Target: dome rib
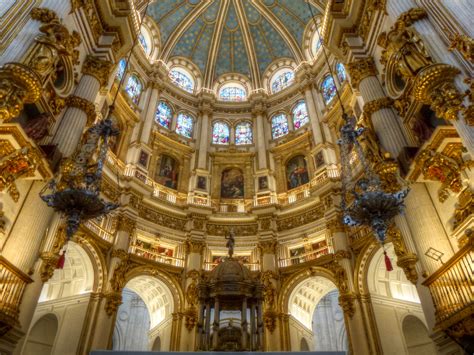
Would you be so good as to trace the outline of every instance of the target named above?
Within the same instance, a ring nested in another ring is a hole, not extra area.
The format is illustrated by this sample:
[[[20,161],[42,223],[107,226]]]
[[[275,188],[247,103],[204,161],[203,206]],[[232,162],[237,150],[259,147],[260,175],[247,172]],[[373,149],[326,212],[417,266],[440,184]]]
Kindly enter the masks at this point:
[[[256,53],[253,40],[250,31],[243,4],[239,1],[234,1],[235,7],[237,14],[240,26],[242,30],[244,42],[246,48],[247,56],[250,65],[252,80],[254,88],[262,87],[261,77],[258,65]]]

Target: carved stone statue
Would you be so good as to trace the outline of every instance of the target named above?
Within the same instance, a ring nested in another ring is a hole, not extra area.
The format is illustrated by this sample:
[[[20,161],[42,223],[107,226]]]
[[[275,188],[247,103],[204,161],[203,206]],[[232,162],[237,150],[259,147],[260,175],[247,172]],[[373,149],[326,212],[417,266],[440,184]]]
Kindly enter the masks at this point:
[[[395,61],[396,65],[396,71],[405,79],[410,79],[416,76],[420,70],[433,62],[431,58],[428,54],[422,40],[419,37],[414,30],[410,28],[413,22],[427,16],[423,9],[412,9],[405,13],[395,22],[390,31],[381,33],[378,39],[378,43],[383,49],[381,62],[385,65],[390,61]]]
[[[234,228],[230,229],[229,234],[225,236],[225,238],[227,241],[226,246],[228,249],[228,254],[230,258],[232,258],[234,250],[235,240],[235,234],[233,229]]]

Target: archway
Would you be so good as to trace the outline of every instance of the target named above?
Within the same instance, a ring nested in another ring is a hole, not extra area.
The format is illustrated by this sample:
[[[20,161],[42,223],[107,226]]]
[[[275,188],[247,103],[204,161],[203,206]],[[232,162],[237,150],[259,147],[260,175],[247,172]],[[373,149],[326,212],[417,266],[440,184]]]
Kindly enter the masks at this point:
[[[409,355],[430,354],[435,354],[436,350],[432,340],[429,338],[427,328],[420,319],[411,315],[407,315],[403,321],[402,326],[405,342],[407,349]]]
[[[33,317],[32,326],[29,331],[23,349],[23,354],[36,354],[36,352],[29,352],[28,348],[31,339],[35,338],[35,328],[40,320],[54,312],[55,318],[61,319],[61,322],[56,322],[56,338],[52,354],[65,354],[77,351],[90,301],[90,295],[94,288],[95,274],[93,264],[89,255],[82,246],[74,242],[70,241],[67,245],[67,250],[64,265],[62,269],[55,269],[54,273],[50,279],[44,284]]]
[[[379,249],[374,253],[367,270],[367,284],[371,297],[373,312],[383,352],[389,354],[421,354],[424,352],[416,352],[420,349],[410,350],[410,347],[425,346],[434,350],[427,353],[436,353],[432,340],[428,338],[428,331],[423,337],[423,333],[420,329],[427,329],[422,323],[426,323],[416,288],[406,277],[403,270],[396,265],[396,256],[394,252],[392,244],[386,244],[385,248],[388,256],[392,261],[393,271],[387,272],[385,264],[383,250]],[[411,334],[407,340],[405,329],[410,332],[416,330],[416,333]],[[400,320],[408,318],[407,325],[403,321],[403,327]],[[412,324],[413,320],[417,322]]]
[[[159,336],[157,336],[154,341],[151,349],[153,351],[160,351],[161,349],[161,340]]]
[[[158,278],[146,275],[133,277],[126,285],[122,292],[122,303],[118,310],[113,339],[113,350],[122,350],[145,351],[158,345],[162,351],[170,348],[171,328],[171,317],[174,307],[174,301],[172,293],[166,284]],[[160,334],[159,340],[152,342],[156,334]]]
[[[290,322],[290,336],[292,343],[292,349],[302,349],[301,345],[294,344],[294,339],[297,334],[305,334],[307,339],[311,339],[313,344],[309,349],[319,351],[339,351],[348,349],[347,335],[345,327],[343,312],[338,303],[338,299],[339,293],[334,283],[330,280],[321,276],[312,276],[301,281],[294,287],[289,297],[288,305],[288,309],[291,316],[296,322]]]
[[[301,343],[300,350],[303,351],[310,351],[310,350],[307,340],[304,338],[301,339]]]
[[[22,353],[26,355],[30,354],[41,355],[48,355],[53,353],[53,349],[55,342],[56,336],[58,332],[58,321],[57,317],[53,314],[49,313],[41,317],[33,326],[30,331],[27,339],[25,343],[24,349]]]

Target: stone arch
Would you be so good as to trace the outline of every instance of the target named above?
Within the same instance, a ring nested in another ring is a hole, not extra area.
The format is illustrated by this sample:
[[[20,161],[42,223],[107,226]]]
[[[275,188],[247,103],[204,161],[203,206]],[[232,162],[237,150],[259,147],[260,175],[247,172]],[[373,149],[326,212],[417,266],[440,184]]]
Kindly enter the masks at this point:
[[[54,346],[59,328],[59,319],[54,313],[49,313],[44,315],[36,321],[30,330],[24,344],[23,353],[27,354],[48,355],[53,352]]]
[[[95,242],[94,243],[91,239],[84,236],[78,236],[74,238],[78,245],[82,246],[85,251],[89,257],[92,263],[94,274],[93,292],[102,292],[104,289],[104,283],[107,279],[107,271],[106,262],[103,254]]]
[[[354,282],[356,289],[357,293],[364,295],[369,295],[369,290],[367,281],[368,269],[369,265],[374,255],[381,246],[374,240],[372,242],[367,244],[360,252],[356,260],[356,264],[354,270]]]
[[[436,353],[436,350],[432,340],[431,339],[428,334],[428,330],[425,323],[419,318],[411,314],[407,314],[401,321],[402,328],[407,352],[410,355],[423,354]]]
[[[300,351],[310,351],[310,348],[307,340],[305,339],[307,338],[302,337],[300,343]]]

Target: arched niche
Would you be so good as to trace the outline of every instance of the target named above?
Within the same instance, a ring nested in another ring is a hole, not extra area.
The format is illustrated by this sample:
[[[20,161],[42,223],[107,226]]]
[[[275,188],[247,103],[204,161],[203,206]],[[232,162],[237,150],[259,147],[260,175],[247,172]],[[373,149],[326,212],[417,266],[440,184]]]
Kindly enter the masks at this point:
[[[409,355],[430,354],[436,354],[437,352],[432,340],[428,335],[428,331],[425,325],[419,318],[412,315],[408,315],[403,319],[402,326],[405,343],[407,348],[407,352]]]
[[[310,351],[310,348],[306,339],[305,338],[301,338],[300,347],[300,351]]]
[[[161,349],[161,339],[158,335],[153,342],[151,349],[151,351],[160,351]]]
[[[62,269],[56,269],[52,277],[44,284],[39,300],[40,303],[92,292],[94,284],[94,278],[95,274],[93,265],[89,256],[85,250],[77,243],[70,241],[67,245],[64,266]]]
[[[164,281],[159,278],[149,275],[142,274],[131,278],[126,284],[122,292],[122,303],[118,309],[113,338],[113,350],[147,351],[151,342],[151,333],[155,333],[159,331],[165,341],[160,344],[160,348],[170,350],[171,326],[170,320],[175,307],[175,302],[172,291]]]
[[[55,314],[50,313],[43,316],[35,322],[29,333],[27,338],[23,350],[23,354],[47,355],[52,354],[56,338],[58,331],[58,320]]]

